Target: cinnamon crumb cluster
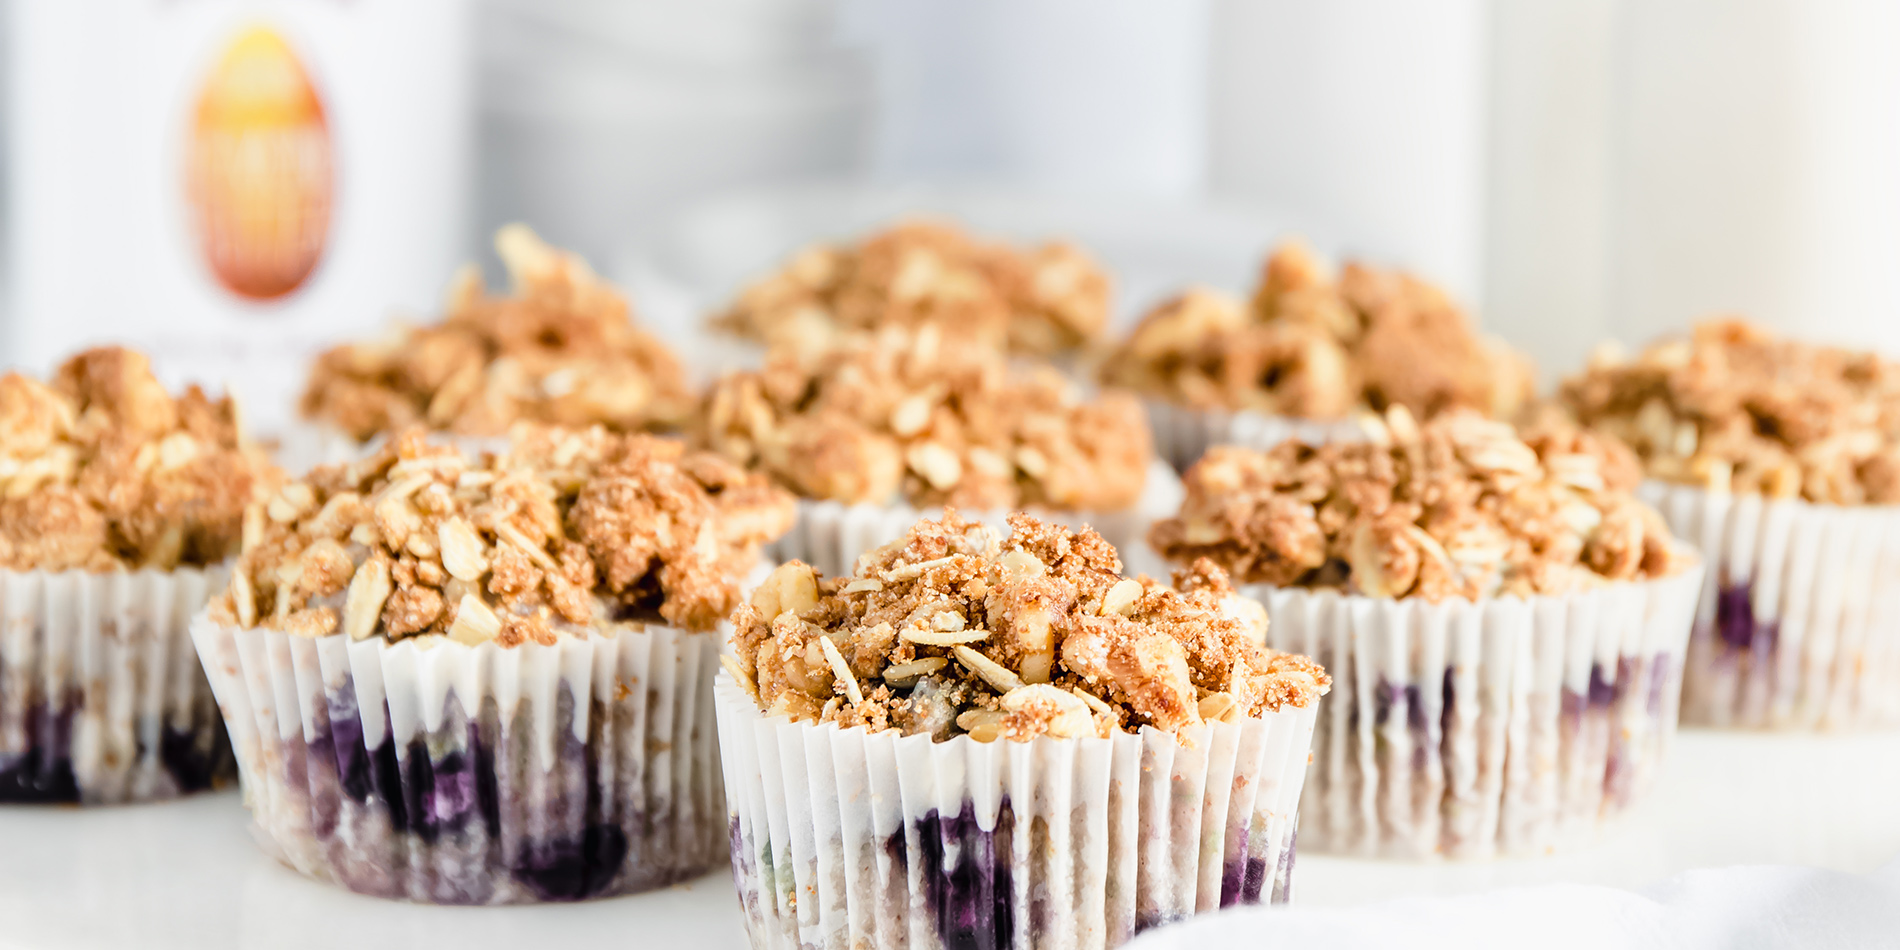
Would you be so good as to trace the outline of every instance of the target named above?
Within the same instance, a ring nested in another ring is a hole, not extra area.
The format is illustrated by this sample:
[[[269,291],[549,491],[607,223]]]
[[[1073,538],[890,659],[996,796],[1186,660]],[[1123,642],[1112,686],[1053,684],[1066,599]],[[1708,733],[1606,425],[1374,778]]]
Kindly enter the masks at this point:
[[[1153,527],[1149,542],[1177,563],[1208,557],[1245,583],[1331,588],[1374,597],[1443,599],[1568,593],[1615,581],[1666,576],[1685,568],[1694,556],[1675,542],[1659,515],[1631,495],[1638,471],[1626,448],[1573,427],[1552,427],[1518,438],[1510,427],[1465,410],[1446,414],[1421,428],[1401,406],[1392,408],[1369,442],[1311,446],[1292,440],[1267,451],[1217,446],[1183,476],[1188,494],[1180,515]]]
[[[1141,405],[1131,395],[1110,393],[1084,402],[1067,379],[1050,367],[1012,367],[1004,353],[925,324],[850,335],[817,353],[774,352],[762,370],[729,374],[707,395],[700,440],[738,463],[766,473],[804,497],[881,505],[901,500],[922,508],[943,505],[993,510],[1041,506],[1064,510],[1120,510],[1135,504],[1142,491],[1153,447]]]
[[[1172,587],[1148,578],[1124,579],[1115,549],[1092,530],[1073,532],[1020,513],[1011,516],[1009,537],[948,512],[941,521],[919,521],[903,539],[862,557],[851,577],[823,578],[796,560],[780,567],[733,616],[735,656],[723,659],[767,715],[932,736],[938,742],[964,733],[979,741],[1103,736],[1148,726],[1172,732],[1316,702],[1331,687],[1328,675],[1310,659],[1264,648],[1267,618],[1261,605],[1237,595],[1219,568],[1204,560],[1178,573]]]
[[[1345,419],[1360,411],[1399,405],[1423,419],[1450,408],[1472,408],[1498,418],[1513,418],[1531,394],[1534,374],[1526,358],[1476,332],[1469,317],[1440,289],[1410,275],[1348,262],[1335,280],[1328,277],[1305,245],[1294,241],[1277,248],[1265,263],[1261,284],[1249,306],[1209,289],[1192,289],[1149,312],[1103,365],[1102,380],[1193,409],[1242,411],[1325,420]]]
[[[660,340],[633,325],[626,298],[596,276],[579,256],[549,247],[523,225],[510,225],[498,232],[495,245],[512,278],[511,296],[490,296],[473,264],[463,269],[450,287],[443,321],[429,326],[396,326],[383,339],[339,345],[318,357],[300,407],[307,417],[338,427],[361,442],[414,425],[470,436],[502,436],[518,420],[578,427],[600,424],[618,431],[667,430],[681,427],[695,403],[681,362]]]
[[[1688,338],[1655,343],[1632,360],[1601,355],[1587,371],[1563,383],[1560,398],[1581,422],[1626,441],[1642,457],[1649,475],[1670,482],[1707,487],[1710,491],[1743,493],[1844,505],[1900,503],[1900,365],[1872,354],[1782,339],[1739,320],[1702,323]]]
[[[105,347],[85,351],[61,365],[50,385],[14,372],[0,378],[0,566],[17,571],[156,569],[214,565],[237,553],[245,507],[282,477],[241,435],[238,407],[229,397],[213,400],[194,384],[176,399],[166,392],[143,355],[123,348]]]
[[[588,430],[534,429],[521,432],[510,454],[474,459],[408,431],[360,462],[319,467],[246,513],[244,548],[226,592],[212,602],[212,615],[221,622],[318,638],[341,630],[355,641],[378,635],[390,641],[438,635],[467,644],[553,643],[559,635],[581,635],[611,624],[659,619],[688,630],[710,630],[738,601],[738,582],[755,564],[762,545],[790,527],[794,505],[787,494],[709,454],[689,452],[676,442],[643,435],[616,435],[597,427]]]
[[[837,331],[938,322],[963,334],[1026,353],[1047,354],[1082,348],[1100,334],[1108,321],[1109,279],[1103,270],[1077,247],[1057,241],[1030,250],[981,241],[954,227],[928,222],[906,222],[868,237],[855,246],[817,245],[803,250],[777,272],[747,287],[730,310],[715,318],[716,326],[770,343],[831,335]]]

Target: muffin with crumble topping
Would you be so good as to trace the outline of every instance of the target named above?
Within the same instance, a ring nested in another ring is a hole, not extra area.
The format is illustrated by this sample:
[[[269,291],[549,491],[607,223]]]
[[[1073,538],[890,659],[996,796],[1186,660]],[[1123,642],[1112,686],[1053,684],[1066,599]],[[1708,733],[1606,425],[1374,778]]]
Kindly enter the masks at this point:
[[[1303,807],[1303,842],[1325,851],[1403,857],[1537,854],[1590,841],[1648,788],[1673,736],[1685,649],[1702,571],[1699,560],[1633,492],[1638,468],[1620,443],[1557,424],[1523,434],[1473,413],[1451,412],[1421,427],[1397,407],[1387,413],[1376,441],[1311,446],[1294,440],[1267,451],[1218,446],[1188,471],[1183,510],[1151,532],[1155,547],[1178,564],[1208,558],[1229,571],[1268,608],[1271,645],[1314,655],[1336,675],[1341,694],[1321,712],[1312,780]]]
[[[1564,383],[1560,401],[1585,425],[1625,441],[1641,456],[1647,478],[1642,491],[1680,534],[1698,543],[1712,560],[1691,643],[1683,698],[1685,722],[1751,728],[1900,728],[1900,364],[1874,354],[1786,339],[1738,320],[1712,320],[1685,336],[1659,341],[1632,358],[1603,353],[1589,369]]]
[[[981,240],[948,223],[916,220],[902,222],[849,245],[818,244],[798,252],[783,268],[746,287],[728,309],[712,320],[718,329],[773,346],[802,345],[844,333],[934,323],[992,346],[1042,358],[1080,351],[1099,338],[1109,319],[1110,279],[1079,247],[1058,241],[1027,249]]]
[[[258,837],[272,854],[307,875],[376,896],[444,904],[495,904],[577,900],[650,889],[701,875],[722,855],[725,839],[710,690],[720,645],[714,629],[732,609],[761,546],[790,523],[790,496],[714,456],[688,452],[677,442],[594,429],[526,432],[506,455],[474,458],[409,432],[357,462],[322,467],[280,489],[262,509],[224,592],[193,622],[193,636],[231,731]]]
[[[1115,550],[1100,537],[1013,514],[1007,534],[949,513],[864,556],[850,576],[825,578],[798,561],[783,565],[737,610],[727,671],[716,686],[734,863],[752,946],[1116,946],[1140,930],[1221,906],[1286,900],[1292,867],[1294,819],[1317,707],[1331,680],[1312,660],[1264,648],[1266,617],[1205,560],[1177,573],[1173,584],[1123,576]]]
[[[1130,557],[1148,526],[1179,503],[1179,478],[1154,455],[1141,405],[1126,393],[1087,394],[1051,366],[1012,364],[1003,353],[932,324],[848,335],[816,349],[778,348],[760,370],[726,374],[706,396],[695,435],[700,443],[796,492],[801,498],[798,524],[776,548],[780,560],[802,560],[830,573],[848,572],[859,555],[899,538],[914,521],[947,505],[1000,527],[1010,511],[1031,510],[1066,523],[1089,524]]]
[[[1191,289],[1153,309],[1109,356],[1100,370],[1103,383],[1133,390],[1146,398],[1159,451],[1182,471],[1212,445],[1230,443],[1264,448],[1289,437],[1313,442],[1364,438],[1367,421],[1390,406],[1402,406],[1419,419],[1452,408],[1473,409],[1504,420],[1515,417],[1531,396],[1534,374],[1527,358],[1478,333],[1470,317],[1443,290],[1409,274],[1348,262],[1336,276],[1328,274],[1304,243],[1293,240],[1276,249],[1266,261],[1258,289],[1248,304],[1208,289]]]
[[[227,560],[238,553],[247,503],[269,491],[280,475],[242,435],[237,406],[230,398],[212,399],[194,385],[175,398],[156,379],[142,354],[108,346],[81,353],[60,367],[50,384],[16,373],[0,377],[0,668],[0,802],[111,804],[167,798],[229,784],[235,777],[229,741],[186,634],[186,620],[221,585]]]
[[[524,225],[512,224],[496,232],[495,248],[513,281],[510,295],[490,294],[473,264],[457,275],[447,292],[443,319],[428,325],[393,324],[381,338],[345,343],[320,354],[313,367],[299,408],[308,424],[290,433],[284,447],[285,461],[299,471],[317,462],[348,461],[374,440],[420,425],[479,447],[498,447],[518,422],[583,428],[597,424],[617,432],[666,432],[683,427],[696,401],[680,359],[658,338],[636,324],[625,295],[597,276],[580,256],[549,246]]]

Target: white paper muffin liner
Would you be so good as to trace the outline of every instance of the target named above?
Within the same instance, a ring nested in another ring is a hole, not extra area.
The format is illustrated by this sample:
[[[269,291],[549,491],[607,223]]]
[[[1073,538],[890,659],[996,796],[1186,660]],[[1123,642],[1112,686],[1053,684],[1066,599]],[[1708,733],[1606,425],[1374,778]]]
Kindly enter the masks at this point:
[[[1837,506],[1727,494],[1651,481],[1643,484],[1639,494],[1661,512],[1675,534],[1701,547],[1710,561],[1689,649],[1683,696],[1683,718],[1686,723],[1723,727],[1860,729],[1900,727],[1900,506]]]
[[[1328,421],[1269,415],[1247,411],[1234,412],[1193,410],[1158,400],[1149,399],[1144,401],[1157,455],[1179,472],[1184,472],[1214,445],[1230,444],[1265,450],[1289,439],[1297,438],[1314,445],[1340,441],[1363,441],[1367,435],[1356,420]]]
[[[796,524],[787,534],[768,547],[769,555],[779,561],[802,560],[827,575],[849,574],[860,555],[900,538],[920,519],[941,517],[942,508],[922,509],[903,504],[881,506],[801,499],[798,503]],[[1174,516],[1184,499],[1184,490],[1177,475],[1161,459],[1151,461],[1142,493],[1129,509],[1107,512],[1084,512],[1029,509],[1038,516],[1075,528],[1091,526],[1120,551],[1125,563],[1132,558],[1139,562],[1148,549],[1145,536],[1154,522]],[[981,511],[958,509],[959,516],[1007,531],[1008,510]]]
[[[1268,606],[1268,646],[1311,656],[1333,676],[1333,689],[1319,711],[1312,776],[1302,805],[1302,845],[1317,851],[1365,856],[1478,858],[1543,854],[1592,842],[1607,820],[1623,812],[1649,788],[1674,736],[1685,649],[1703,571],[1700,565],[1667,579],[1617,584],[1569,596],[1423,602],[1251,584],[1242,590]]]
[[[200,614],[191,630],[231,734],[257,836],[267,851],[304,874],[376,896],[444,904],[497,904],[576,900],[650,889],[695,877],[723,859],[725,828],[710,685],[721,637],[656,626],[520,646],[352,642],[340,634],[315,639],[221,625]]]
[[[163,799],[228,784],[235,776],[230,747],[211,693],[187,636],[188,620],[223,583],[225,568],[182,568],[168,572],[0,571],[0,802],[112,804]]]
[[[1294,857],[1295,817],[1315,721],[1314,708],[1284,710],[1262,718],[1200,726],[1183,739],[1152,729],[1116,737],[979,743],[963,735],[948,741],[764,717],[741,687],[723,673],[715,683],[735,877],[753,950],[1002,950],[1009,947],[1104,948],[1121,944],[1143,929],[1228,905],[1286,901]]]

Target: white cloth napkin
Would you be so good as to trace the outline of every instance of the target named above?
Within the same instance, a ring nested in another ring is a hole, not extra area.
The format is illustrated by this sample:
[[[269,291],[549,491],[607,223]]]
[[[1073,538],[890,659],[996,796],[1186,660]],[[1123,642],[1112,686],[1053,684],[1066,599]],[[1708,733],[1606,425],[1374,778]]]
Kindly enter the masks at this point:
[[[1800,867],[1752,866],[1690,871],[1638,891],[1570,884],[1520,888],[1449,898],[1411,898],[1345,908],[1257,907],[1226,912],[1151,932],[1131,944],[1132,950],[1181,950],[1324,947],[1328,950],[1476,950],[1529,948],[1596,950],[1853,950],[1857,948],[1900,948],[1900,864],[1899,860],[1868,876]]]

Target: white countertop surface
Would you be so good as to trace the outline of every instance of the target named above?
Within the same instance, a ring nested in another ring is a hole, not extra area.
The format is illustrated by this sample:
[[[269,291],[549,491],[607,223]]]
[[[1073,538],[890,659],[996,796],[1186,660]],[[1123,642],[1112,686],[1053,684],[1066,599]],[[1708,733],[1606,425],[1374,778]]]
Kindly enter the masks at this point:
[[[129,948],[374,950],[442,946],[468,950],[575,945],[576,940],[629,940],[628,946],[690,946],[695,950],[741,950],[746,944],[729,877],[723,870],[682,886],[638,896],[583,904],[516,908],[449,908],[412,906],[359,896],[307,880],[263,855],[250,840],[245,813],[235,792],[165,804],[103,809],[0,807],[0,948]],[[1746,864],[1791,864],[1867,873],[1900,855],[1900,736],[1813,736],[1683,732],[1656,791],[1598,846],[1571,855],[1483,864],[1406,864],[1300,855],[1295,880],[1295,901],[1310,905],[1344,905],[1402,896],[1466,894],[1498,887],[1564,881],[1638,888],[1691,868]]]

